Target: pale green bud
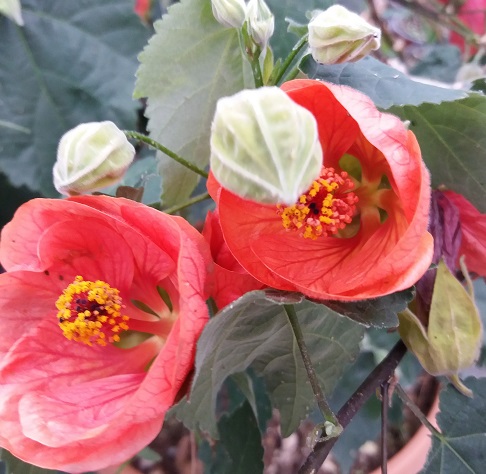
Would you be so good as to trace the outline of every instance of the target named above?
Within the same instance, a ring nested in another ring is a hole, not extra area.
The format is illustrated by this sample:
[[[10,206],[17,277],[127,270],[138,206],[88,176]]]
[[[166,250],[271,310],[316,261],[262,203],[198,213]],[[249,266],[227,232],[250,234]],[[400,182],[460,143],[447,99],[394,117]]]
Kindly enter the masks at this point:
[[[274,16],[267,5],[264,0],[250,0],[247,6],[247,11],[248,31],[253,40],[263,49],[267,47],[268,42],[274,31],[275,21]]]
[[[288,205],[294,204],[300,195],[307,190],[320,173],[322,165],[322,151],[318,137],[317,123],[313,115],[306,109],[292,101],[285,92],[276,87],[263,87],[255,90],[244,90],[230,97],[224,98],[218,101],[211,131],[211,169],[216,179],[226,188],[235,194],[259,202],[273,204],[282,203]]]
[[[16,23],[20,26],[24,26],[24,22],[22,16],[20,0],[0,0],[0,13],[6,16]]]
[[[220,24],[229,28],[240,28],[242,27],[246,17],[246,5],[244,0],[211,0],[213,15]]]
[[[324,11],[318,12],[308,24],[309,35],[308,42],[312,56],[316,62],[323,64],[332,64],[357,61],[380,47],[381,31],[367,22],[357,14],[348,10],[344,6],[334,5]]]
[[[399,334],[407,346],[417,357],[426,371],[433,375],[445,375],[450,377],[457,387],[457,372],[469,367],[477,360],[482,343],[482,325],[480,316],[474,302],[473,298],[449,270],[444,262],[439,262],[430,309],[428,327],[424,327],[420,320],[409,310],[399,314]]]
[[[66,195],[74,195],[91,192],[113,184],[120,180],[135,157],[135,149],[128,141],[124,133],[113,123],[109,121],[101,122],[83,123],[64,134],[59,143],[57,153],[57,160],[53,169],[54,185],[59,192]]]

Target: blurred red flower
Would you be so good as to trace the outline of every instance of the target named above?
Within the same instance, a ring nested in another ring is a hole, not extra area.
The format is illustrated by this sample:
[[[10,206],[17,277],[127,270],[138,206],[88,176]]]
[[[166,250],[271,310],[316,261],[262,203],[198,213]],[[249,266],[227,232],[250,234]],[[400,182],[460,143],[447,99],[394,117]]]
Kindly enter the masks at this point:
[[[458,10],[457,17],[478,36],[480,37],[486,34],[486,0],[465,0]],[[453,31],[451,31],[450,39],[451,43],[455,44],[462,50],[464,50],[465,44],[464,37]],[[451,3],[450,0],[440,0],[444,4]],[[474,48],[471,52],[472,53],[476,52],[476,48]]]
[[[466,264],[468,270],[486,278],[486,214],[480,213],[463,195],[450,191],[445,191],[442,193],[450,201],[457,210],[459,217],[459,221],[461,236],[461,241],[459,249],[457,253],[457,259],[464,255]],[[459,268],[458,262],[456,262],[457,268]]]
[[[433,247],[432,237],[427,231],[430,194],[429,176],[422,159],[416,139],[397,117],[379,112],[369,98],[350,88],[309,80],[293,80],[281,87],[297,103],[311,111],[316,118],[324,157],[321,175],[295,205],[289,207],[264,205],[243,199],[222,188],[211,174],[207,187],[216,202],[225,241],[238,262],[253,276],[267,285],[280,289],[300,292],[317,299],[355,300],[380,296],[410,287],[422,276],[431,262]]]
[[[150,0],[135,0],[134,10],[137,15],[139,15],[142,20],[146,20],[149,18],[150,14],[151,5],[152,1]]]
[[[169,216],[136,202],[102,196],[85,196],[62,200],[38,199],[24,204],[1,232],[0,261],[8,272],[0,275],[0,354],[0,445],[27,462],[48,468],[72,472],[92,471],[127,460],[148,444],[160,431],[165,413],[176,399],[193,367],[197,340],[208,319],[206,281],[210,260],[209,249],[202,236],[181,218]]]

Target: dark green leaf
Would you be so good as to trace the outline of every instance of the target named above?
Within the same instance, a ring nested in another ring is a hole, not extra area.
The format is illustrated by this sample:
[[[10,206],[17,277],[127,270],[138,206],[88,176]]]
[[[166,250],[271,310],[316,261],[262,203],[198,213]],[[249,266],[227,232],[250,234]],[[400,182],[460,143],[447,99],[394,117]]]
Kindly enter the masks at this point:
[[[31,465],[20,460],[12,455],[11,453],[2,448],[0,456],[1,461],[0,468],[5,469],[5,474],[56,474],[58,471],[46,469],[39,467]]]
[[[221,436],[220,440],[215,442],[211,445],[206,441],[201,442],[198,450],[199,458],[204,462],[204,470],[206,474],[248,473],[257,474],[263,471],[263,450],[261,442],[261,436],[250,402],[244,401],[239,407],[230,414],[225,414],[218,423],[218,429]]]
[[[455,388],[450,385],[440,393],[440,412],[436,417],[443,436],[442,440],[434,437],[432,447],[425,466],[420,474],[455,474],[462,473],[481,474],[485,473],[486,457],[486,378],[479,379],[469,378],[463,382],[474,392],[474,399],[469,399],[460,394]]]
[[[398,327],[398,322],[397,313],[405,309],[414,296],[414,291],[409,289],[379,298],[352,302],[328,301],[323,303],[334,311],[368,327],[387,328]]]
[[[431,173],[434,186],[443,185],[463,195],[473,203],[482,212],[486,212],[486,133],[486,96],[474,94],[466,99],[438,104],[426,104],[416,107],[411,106],[399,107],[394,107],[391,111],[405,120],[410,120],[410,128],[415,134],[419,142],[424,160]]]
[[[229,376],[243,372],[250,367],[263,378],[273,407],[280,409],[282,432],[285,437],[293,432],[314,404],[314,399],[294,336],[282,305],[270,300],[263,291],[253,291],[228,306],[208,323],[199,341],[196,359],[196,371],[189,402],[177,415],[189,427],[199,427],[217,438],[215,410],[217,395],[223,383]],[[363,334],[363,327],[346,318],[340,316],[325,306],[305,301],[295,305],[296,310],[311,358],[323,390],[329,394],[345,368],[356,356],[359,350],[359,342]]]
[[[443,101],[451,101],[467,97],[466,91],[442,88],[413,81],[395,69],[371,57],[367,57],[354,63],[349,63],[326,66],[317,63],[308,55],[303,58],[300,66],[301,70],[311,78],[342,85],[347,85],[362,92],[371,98],[377,107],[387,109],[395,105],[418,105],[425,102],[434,103],[439,103]]]
[[[237,411],[230,416],[224,415],[218,423],[218,428],[220,435],[220,441],[224,446],[231,460],[231,467],[227,472],[234,474],[257,474],[263,472],[263,448],[261,442],[261,434],[251,406],[246,401]]]
[[[86,0],[82,2],[59,0],[23,0],[22,11],[25,27],[19,27],[4,17],[0,17],[0,123],[8,122],[16,125],[0,128],[0,168],[16,186],[24,184],[47,195],[57,195],[52,184],[52,166],[55,160],[58,140],[64,132],[82,122],[110,120],[122,128],[135,128],[137,103],[131,99],[136,67],[136,55],[142,48],[149,34],[133,11],[133,0]]]

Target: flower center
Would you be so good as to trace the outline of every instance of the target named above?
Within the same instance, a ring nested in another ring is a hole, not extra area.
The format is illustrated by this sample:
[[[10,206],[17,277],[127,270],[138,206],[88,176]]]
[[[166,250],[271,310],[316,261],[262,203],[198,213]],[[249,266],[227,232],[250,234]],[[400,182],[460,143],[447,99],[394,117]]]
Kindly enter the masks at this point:
[[[67,339],[84,343],[90,346],[94,344],[105,346],[109,343],[120,341],[119,333],[128,329],[129,316],[121,315],[120,311],[123,307],[122,299],[119,295],[119,290],[100,280],[94,281],[86,281],[80,276],[76,276],[75,280],[65,289],[56,302],[57,314],[59,325]]]
[[[334,169],[323,167],[319,178],[313,182],[307,193],[300,196],[297,203],[288,207],[277,205],[277,212],[281,215],[283,228],[298,231],[302,237],[314,240],[322,236],[328,236],[336,234],[339,230],[343,229],[351,222],[356,210],[356,204],[359,198],[351,191],[354,185],[347,172],[336,173]]]

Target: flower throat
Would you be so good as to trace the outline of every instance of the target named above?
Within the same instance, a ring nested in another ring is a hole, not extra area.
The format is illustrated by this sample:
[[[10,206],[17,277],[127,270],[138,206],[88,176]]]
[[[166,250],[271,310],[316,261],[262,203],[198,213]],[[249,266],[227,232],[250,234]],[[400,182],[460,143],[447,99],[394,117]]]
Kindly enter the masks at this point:
[[[65,337],[70,340],[81,342],[90,346],[94,344],[105,346],[109,343],[120,341],[119,333],[128,329],[128,323],[129,317],[121,314],[122,304],[122,299],[119,295],[119,290],[100,280],[94,281],[85,281],[81,276],[77,276],[73,282],[66,288],[56,302],[57,314],[59,325]]]
[[[297,231],[302,237],[314,240],[320,237],[333,236],[346,227],[351,222],[356,211],[356,205],[358,198],[352,191],[354,185],[347,172],[336,173],[334,169],[323,167],[319,178],[312,183],[307,193],[301,195],[296,204],[286,207],[282,205],[277,205],[277,213],[281,215],[283,227],[290,231]]]

